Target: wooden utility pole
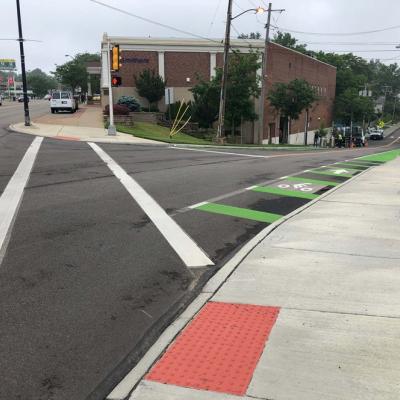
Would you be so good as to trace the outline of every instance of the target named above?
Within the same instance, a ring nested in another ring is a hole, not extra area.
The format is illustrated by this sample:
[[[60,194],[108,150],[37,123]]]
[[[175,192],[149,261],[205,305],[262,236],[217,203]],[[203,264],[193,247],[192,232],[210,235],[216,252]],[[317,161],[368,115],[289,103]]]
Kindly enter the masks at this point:
[[[225,130],[224,126],[225,120],[226,95],[227,89],[227,83],[229,55],[230,41],[230,32],[232,16],[232,6],[233,0],[229,0],[228,4],[226,26],[224,46],[224,58],[221,89],[220,95],[219,114],[218,125],[217,138],[217,142],[223,143],[225,139]]]
[[[268,53],[268,49],[270,41],[270,26],[271,16],[272,12],[282,12],[286,10],[282,9],[272,10],[272,3],[269,3],[268,10],[267,9],[268,14],[267,18],[265,42],[263,62],[262,71],[262,86],[260,102],[259,118],[260,122],[259,137],[259,144],[263,144],[262,143],[264,136],[266,117],[265,108],[265,104],[267,96],[267,73]],[[268,143],[270,144],[271,140],[270,133],[268,135]]]

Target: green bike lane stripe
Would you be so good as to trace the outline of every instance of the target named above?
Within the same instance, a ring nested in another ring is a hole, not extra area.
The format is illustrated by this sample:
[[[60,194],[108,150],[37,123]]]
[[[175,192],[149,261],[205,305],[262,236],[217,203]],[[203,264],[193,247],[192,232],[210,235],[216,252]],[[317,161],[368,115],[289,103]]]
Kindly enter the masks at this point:
[[[290,176],[286,177],[287,180],[303,182],[307,182],[317,184],[315,185],[332,186],[336,186],[340,184],[339,182],[328,181],[315,179],[310,179],[305,177],[297,176]]]
[[[381,153],[365,156],[358,158],[361,160],[371,161],[375,161],[386,162],[394,160],[396,157],[400,156],[400,149],[395,149],[397,150],[393,150]]]
[[[318,197],[319,196],[314,194],[298,191],[292,190],[282,189],[275,187],[267,187],[259,186],[252,189],[253,191],[257,192],[273,194],[281,196],[293,197],[312,200]]]
[[[236,207],[222,204],[214,203],[208,203],[195,208],[195,210],[205,211],[212,213],[252,220],[260,222],[268,223],[272,223],[278,220],[283,217],[282,215],[265,212],[258,211],[244,208]]]

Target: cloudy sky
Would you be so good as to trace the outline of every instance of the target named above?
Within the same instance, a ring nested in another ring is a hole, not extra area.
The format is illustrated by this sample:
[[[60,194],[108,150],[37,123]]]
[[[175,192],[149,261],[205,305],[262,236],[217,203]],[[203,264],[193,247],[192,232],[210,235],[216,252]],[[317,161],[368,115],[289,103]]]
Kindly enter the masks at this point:
[[[111,35],[166,37],[180,37],[184,35],[165,28],[142,21],[105,8],[87,0],[20,0],[22,12],[24,37],[43,41],[42,43],[26,42],[27,69],[41,68],[46,71],[54,70],[54,64],[61,64],[66,61],[65,54],[75,54],[79,52],[98,52],[103,32],[107,32]],[[286,12],[274,14],[272,24],[290,30],[305,32],[328,33],[342,33],[371,31],[400,25],[400,0],[394,0],[292,0],[281,0],[273,3],[273,8],[284,8]],[[218,38],[223,37],[227,0],[101,0],[104,2],[135,14],[203,36]],[[400,59],[400,49],[395,50],[396,44],[400,44],[400,28],[370,34],[333,36],[293,34],[303,42],[309,43],[308,48],[318,50],[351,51],[366,58],[378,58],[387,63],[396,62],[395,58]],[[1,0],[1,11],[0,38],[15,38],[17,34],[17,25],[15,0]],[[249,13],[234,21],[234,28],[239,32],[262,31],[266,20],[266,15],[255,16]],[[18,42],[0,41],[0,58],[15,58],[19,61]],[[234,0],[234,14],[259,5],[266,6],[267,0]],[[238,36],[234,29],[231,36]]]

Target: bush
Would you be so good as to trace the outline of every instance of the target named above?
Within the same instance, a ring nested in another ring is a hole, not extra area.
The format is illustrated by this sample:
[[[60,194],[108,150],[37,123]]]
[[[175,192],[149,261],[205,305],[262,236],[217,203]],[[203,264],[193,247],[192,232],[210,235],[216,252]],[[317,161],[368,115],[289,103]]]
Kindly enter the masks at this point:
[[[113,108],[114,114],[115,115],[129,115],[130,110],[127,106],[123,105],[114,104]],[[104,114],[107,115],[109,115],[109,105],[106,105],[104,110]]]
[[[141,107],[140,104],[137,99],[136,99],[132,96],[123,96],[121,97],[120,97],[117,103],[119,105],[123,105],[127,107],[128,107],[131,112],[136,112],[141,111]]]
[[[192,104],[189,100],[187,103],[183,102],[182,107],[181,105],[181,101],[178,101],[174,103],[170,105],[169,104],[166,113],[165,111],[165,116],[167,120],[169,120],[169,116],[171,113],[171,119],[173,122],[176,118],[178,113],[179,108],[181,107],[181,108],[180,112],[181,116],[184,110],[185,110],[188,105],[189,107],[183,119],[184,120],[186,121],[192,114]],[[193,117],[191,120],[193,121]]]

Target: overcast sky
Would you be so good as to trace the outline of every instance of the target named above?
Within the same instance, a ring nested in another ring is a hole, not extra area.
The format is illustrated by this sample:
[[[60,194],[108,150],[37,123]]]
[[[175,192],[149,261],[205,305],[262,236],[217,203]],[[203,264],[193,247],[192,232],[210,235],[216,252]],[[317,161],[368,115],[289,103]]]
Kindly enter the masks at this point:
[[[161,27],[115,12],[93,3],[89,0],[20,0],[22,13],[24,37],[28,39],[42,40],[43,43],[27,42],[25,46],[27,70],[38,67],[46,71],[54,70],[54,64],[61,64],[66,61],[65,54],[73,55],[79,52],[98,52],[103,32],[113,35],[152,37],[182,37],[183,35]],[[400,0],[282,0],[273,3],[273,7],[287,9],[281,14],[275,12],[272,24],[288,29],[306,32],[340,32],[344,33],[366,31],[400,25]],[[218,38],[224,35],[224,22],[228,0],[101,0],[109,4],[139,15],[203,36]],[[385,50],[395,50],[396,40],[400,41],[400,28],[372,34],[352,36],[329,36],[293,34],[303,42],[314,42],[307,47],[316,50],[348,50],[366,58],[378,58],[388,63],[397,62],[386,59],[400,58],[400,51],[381,51]],[[0,38],[14,38],[18,35],[15,0],[1,0],[1,9]],[[240,32],[263,31],[266,20],[266,15],[255,16],[249,13],[235,20],[234,27]],[[0,58],[15,58],[20,63],[18,42],[0,41]],[[244,9],[253,8],[260,4],[266,7],[266,1],[258,0],[234,0],[234,15]],[[356,42],[357,45],[339,43],[334,45],[326,42]],[[387,43],[383,44],[365,45],[372,42]],[[238,36],[233,29],[231,37]]]

